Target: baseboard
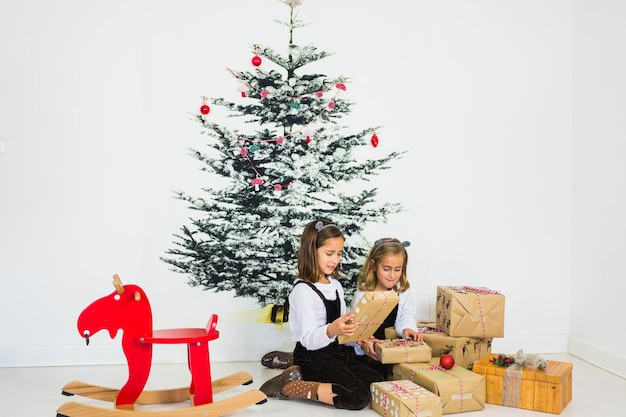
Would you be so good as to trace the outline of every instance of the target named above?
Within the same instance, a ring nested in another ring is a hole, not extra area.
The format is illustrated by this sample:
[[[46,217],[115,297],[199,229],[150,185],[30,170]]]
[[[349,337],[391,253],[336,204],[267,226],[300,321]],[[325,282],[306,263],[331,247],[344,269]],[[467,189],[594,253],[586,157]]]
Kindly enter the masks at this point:
[[[568,343],[568,353],[592,364],[621,377],[626,379],[626,357],[622,354],[615,352],[608,351],[603,348],[574,336],[569,336]]]
[[[79,346],[51,347],[40,348],[36,347],[0,347],[0,367],[24,367],[102,365],[126,365],[126,359],[119,345],[99,345],[93,344],[87,347],[83,344]],[[244,362],[260,360],[261,356],[266,352],[250,352],[240,349],[215,347],[210,347],[211,362]],[[159,345],[153,352],[153,363],[182,363],[187,360],[186,345]]]

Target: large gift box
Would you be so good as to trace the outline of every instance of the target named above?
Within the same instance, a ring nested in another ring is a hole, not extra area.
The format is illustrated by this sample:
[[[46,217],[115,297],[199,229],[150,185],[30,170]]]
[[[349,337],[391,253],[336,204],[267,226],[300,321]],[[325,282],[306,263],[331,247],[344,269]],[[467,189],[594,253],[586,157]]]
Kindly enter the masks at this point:
[[[393,339],[389,340],[385,340],[375,344],[375,346],[379,361],[384,364],[410,363],[415,362],[428,362],[432,357],[432,351],[429,345],[412,340],[400,339]]]
[[[372,383],[370,387],[371,395],[371,407],[383,416],[398,417],[442,417],[442,406],[440,397],[411,381],[405,380],[392,381]]]
[[[504,337],[504,318],[505,296],[495,291],[484,288],[462,286],[464,287],[438,286],[436,301],[436,323],[447,334],[452,336],[486,338],[491,337]]]
[[[491,358],[497,356],[492,354],[476,363],[473,368],[474,372],[484,375],[486,379],[486,402],[488,403],[556,414],[560,414],[572,398],[572,381],[573,363],[547,360],[545,369],[530,369],[515,365],[504,367],[499,366],[491,362]]]
[[[418,321],[417,325],[422,331],[424,342],[431,347],[433,356],[439,357],[444,354],[448,354],[452,355],[457,365],[470,369],[474,363],[491,353],[493,338],[489,337],[484,338],[464,337],[456,337],[447,335],[442,329],[437,327],[436,322],[430,321]]]
[[[439,358],[434,358],[427,363],[397,364],[393,366],[393,380],[410,380],[442,398],[442,413],[447,414],[483,410],[485,401],[485,380],[484,376],[473,372],[465,368],[455,365],[449,370],[443,369],[439,364]]]
[[[373,291],[369,292],[365,292],[354,307],[352,311],[354,315],[354,321],[359,324],[352,336],[338,335],[338,342],[342,344],[370,338],[374,333],[383,323],[385,319],[399,302],[399,295],[394,291]]]

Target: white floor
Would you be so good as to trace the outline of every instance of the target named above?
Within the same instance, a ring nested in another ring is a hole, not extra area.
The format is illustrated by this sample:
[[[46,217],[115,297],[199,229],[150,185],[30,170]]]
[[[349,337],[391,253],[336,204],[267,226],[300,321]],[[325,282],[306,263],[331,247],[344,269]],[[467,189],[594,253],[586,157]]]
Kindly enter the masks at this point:
[[[111,404],[76,396],[70,397],[61,395],[61,388],[68,382],[76,380],[116,388],[123,386],[127,376],[126,365],[115,366],[46,367],[30,368],[0,368],[1,416],[40,417],[48,416],[55,417],[58,406],[68,401],[81,401],[109,408]],[[573,362],[573,399],[560,415],[564,417],[619,417],[626,416],[626,380],[579,359],[565,354],[553,355],[544,355],[545,359]],[[336,409],[322,404],[299,400],[278,400],[270,398],[266,403],[247,407],[229,414],[234,417],[268,416],[277,417],[347,416],[356,413],[360,416],[380,416],[377,412],[369,408],[357,412]],[[257,389],[265,381],[281,371],[266,368],[257,362],[223,363],[212,363],[212,376],[217,378],[239,371],[246,371],[254,377],[252,385],[242,386],[214,395],[215,401],[252,389]],[[162,389],[183,387],[189,383],[189,375],[185,364],[158,364],[153,366],[146,389]],[[487,417],[506,416],[528,417],[548,416],[553,414],[543,413],[487,404],[484,410],[471,412],[471,415]],[[137,406],[136,411],[154,411],[166,409],[166,406]],[[189,406],[189,402],[169,405],[167,409]]]

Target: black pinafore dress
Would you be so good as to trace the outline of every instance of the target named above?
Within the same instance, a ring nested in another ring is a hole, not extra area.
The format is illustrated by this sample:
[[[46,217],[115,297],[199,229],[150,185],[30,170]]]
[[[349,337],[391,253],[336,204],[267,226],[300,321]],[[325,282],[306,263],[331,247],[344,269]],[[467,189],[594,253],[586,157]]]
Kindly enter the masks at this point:
[[[361,410],[370,404],[370,383],[379,382],[386,378],[359,360],[351,346],[341,345],[335,340],[324,348],[313,350],[307,349],[298,341],[294,350],[294,364],[300,366],[302,375],[304,380],[332,384],[333,391],[336,395],[333,400],[335,408],[342,409]],[[341,303],[337,291],[335,300],[327,300],[319,290],[311,283],[300,281],[293,285],[302,283],[307,284],[323,301],[326,309],[327,323],[331,323],[341,316]]]

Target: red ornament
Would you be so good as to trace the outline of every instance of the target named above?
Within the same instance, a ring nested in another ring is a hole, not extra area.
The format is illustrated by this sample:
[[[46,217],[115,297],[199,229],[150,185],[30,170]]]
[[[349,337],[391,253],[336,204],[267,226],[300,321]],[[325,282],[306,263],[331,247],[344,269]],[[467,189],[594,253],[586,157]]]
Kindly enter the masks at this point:
[[[337,83],[339,84],[336,84],[336,88],[340,89],[341,90],[346,91],[346,87],[345,84],[341,83]]]
[[[310,136],[306,136],[306,142],[308,145],[311,141],[311,140]]]
[[[373,134],[371,138],[371,143],[374,148],[376,148],[378,146],[379,142],[378,136],[375,134]]]
[[[445,369],[449,370],[450,369],[454,366],[455,362],[453,356],[449,354],[442,354],[440,358],[440,366],[441,366]]]
[[[201,114],[206,115],[210,112],[210,108],[207,104],[203,104],[200,108],[200,110]]]
[[[257,55],[255,55],[252,59],[252,64],[257,67],[261,65],[262,61],[262,59]]]

